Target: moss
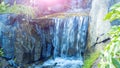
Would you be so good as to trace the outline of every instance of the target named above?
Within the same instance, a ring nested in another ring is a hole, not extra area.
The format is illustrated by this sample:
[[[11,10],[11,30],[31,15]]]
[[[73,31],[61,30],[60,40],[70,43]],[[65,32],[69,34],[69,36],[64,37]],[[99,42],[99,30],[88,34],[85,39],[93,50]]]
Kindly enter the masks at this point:
[[[83,68],[91,68],[94,63],[98,57],[99,57],[100,53],[99,51],[95,51],[97,52],[91,53],[89,57],[84,57],[87,59],[85,59]]]

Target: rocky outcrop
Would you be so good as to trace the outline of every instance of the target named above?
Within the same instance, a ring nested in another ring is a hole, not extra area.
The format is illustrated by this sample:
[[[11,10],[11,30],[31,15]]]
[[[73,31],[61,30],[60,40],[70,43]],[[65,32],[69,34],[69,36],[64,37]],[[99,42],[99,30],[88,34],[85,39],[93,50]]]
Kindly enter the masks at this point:
[[[115,21],[111,24],[109,21],[105,21],[104,18],[105,16],[108,12],[109,11],[111,10],[109,8],[114,4],[118,2],[120,2],[120,0],[103,0],[99,1],[95,0],[92,0],[92,5],[90,6],[92,6],[89,14],[90,18],[90,22],[89,20],[90,24],[89,23],[88,37],[88,45],[87,43],[88,47],[87,50],[93,50],[91,48],[96,46],[97,44],[97,46],[106,45],[107,41],[111,40],[110,39],[107,34],[109,31],[111,27],[111,25],[113,25],[117,24],[117,26],[119,21]],[[98,48],[100,47],[95,47]]]
[[[29,23],[28,19],[29,20],[26,16],[11,14],[1,14],[0,17],[0,40],[1,38],[0,43],[1,47],[3,48],[4,56],[2,56],[2,59],[4,59],[6,63],[7,61],[9,66],[10,65],[11,65],[15,67],[17,66],[21,66],[21,67],[27,64],[28,64],[38,61],[42,59],[42,61],[47,58],[51,57],[53,48],[53,45],[52,45],[50,40],[52,39],[52,36],[50,36],[50,32],[48,31],[47,31],[51,25],[46,23],[48,23],[48,21],[52,23],[52,21],[48,20],[38,20],[40,21],[36,20],[34,23],[34,21],[30,21]],[[8,65],[4,65],[4,64],[0,62],[0,64],[2,64],[2,67],[0,68],[6,68],[3,66],[7,66]]]
[[[91,48],[91,47],[101,43],[106,43],[104,42],[99,42],[109,38],[106,34],[110,29],[111,26],[109,21],[104,21],[104,18],[105,16],[108,12],[108,10],[110,6],[112,1],[110,0],[99,0],[101,1],[96,0],[92,0],[92,8],[91,8],[89,16],[90,16],[89,32],[88,35],[88,49]]]

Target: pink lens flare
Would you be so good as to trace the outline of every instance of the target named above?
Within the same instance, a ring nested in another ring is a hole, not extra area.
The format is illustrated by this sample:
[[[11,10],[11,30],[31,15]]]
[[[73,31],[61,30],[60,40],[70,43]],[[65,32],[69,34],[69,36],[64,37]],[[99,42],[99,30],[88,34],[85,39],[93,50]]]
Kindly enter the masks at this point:
[[[38,4],[50,5],[61,4],[67,1],[68,0],[32,0],[31,3]]]
[[[43,0],[43,2],[50,3],[55,3],[59,1],[60,0]]]

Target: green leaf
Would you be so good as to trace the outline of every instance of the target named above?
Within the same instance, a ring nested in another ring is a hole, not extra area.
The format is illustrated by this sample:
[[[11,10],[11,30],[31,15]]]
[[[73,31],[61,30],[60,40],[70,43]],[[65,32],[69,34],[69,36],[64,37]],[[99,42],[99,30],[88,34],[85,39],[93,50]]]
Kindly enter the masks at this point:
[[[105,16],[104,20],[107,20],[111,18],[113,14],[113,12],[110,12]]]
[[[116,4],[111,7],[110,9],[113,10],[119,7],[120,7],[120,2]]]
[[[108,64],[104,67],[106,68],[110,68],[109,64]]]
[[[120,68],[120,63],[117,59],[113,58],[112,57],[112,62],[116,68]]]
[[[110,43],[108,44],[107,45],[105,48],[104,52],[100,55],[102,56],[101,59],[100,64],[101,64],[100,68],[120,68],[120,26],[118,25],[116,26],[112,26],[112,27],[109,33],[108,34],[111,39]],[[115,5],[111,7],[111,11],[105,16],[104,20],[110,20],[111,21],[116,20],[120,20],[120,1],[117,5],[116,3]],[[114,57],[116,58],[111,58]]]

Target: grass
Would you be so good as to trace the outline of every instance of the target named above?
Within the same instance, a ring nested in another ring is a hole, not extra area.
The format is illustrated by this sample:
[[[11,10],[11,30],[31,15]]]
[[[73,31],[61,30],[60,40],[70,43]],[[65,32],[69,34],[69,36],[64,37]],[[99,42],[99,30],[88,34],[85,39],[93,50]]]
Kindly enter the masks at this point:
[[[85,58],[87,59],[85,59],[83,68],[91,68],[97,58],[99,57],[100,53],[101,52],[97,51],[95,52],[89,55],[91,56],[87,57]]]

